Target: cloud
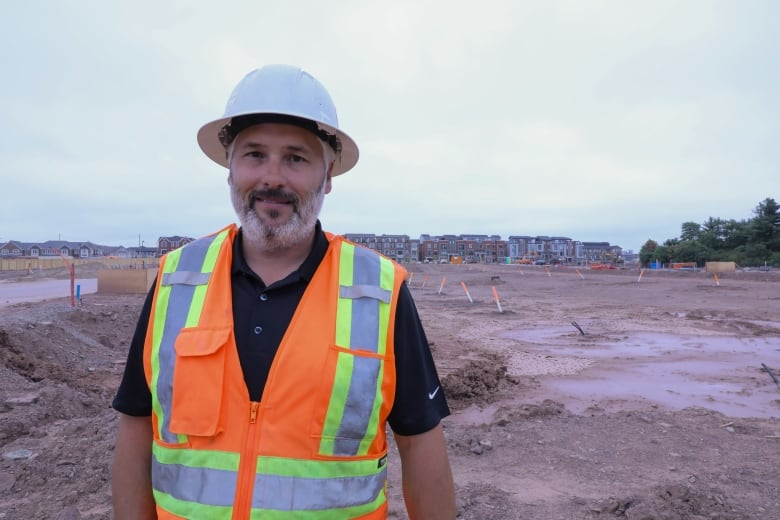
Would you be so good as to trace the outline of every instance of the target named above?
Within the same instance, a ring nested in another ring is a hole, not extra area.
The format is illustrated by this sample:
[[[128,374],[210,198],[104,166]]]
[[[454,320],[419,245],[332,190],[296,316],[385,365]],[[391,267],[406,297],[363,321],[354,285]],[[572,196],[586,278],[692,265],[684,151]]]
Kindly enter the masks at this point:
[[[199,126],[221,115],[229,92],[244,73],[266,63],[296,63],[324,82],[337,104],[342,125],[358,142],[362,156],[356,170],[334,181],[334,192],[326,198],[323,221],[338,232],[540,234],[606,241],[637,249],[650,236],[659,241],[678,235],[680,223],[714,216],[745,219],[758,201],[776,194],[780,108],[776,88],[780,80],[774,51],[780,42],[773,24],[780,12],[777,2],[656,2],[646,3],[557,1],[542,3],[499,0],[485,4],[405,0],[381,6],[359,1],[283,3],[136,2],[128,4],[52,1],[44,8],[28,2],[4,6],[0,22],[0,55],[6,72],[0,94],[0,168],[4,204],[0,209],[0,236],[44,240],[57,232],[110,243],[142,235],[147,242],[165,234],[203,235],[233,219],[222,169],[203,157],[194,139]]]

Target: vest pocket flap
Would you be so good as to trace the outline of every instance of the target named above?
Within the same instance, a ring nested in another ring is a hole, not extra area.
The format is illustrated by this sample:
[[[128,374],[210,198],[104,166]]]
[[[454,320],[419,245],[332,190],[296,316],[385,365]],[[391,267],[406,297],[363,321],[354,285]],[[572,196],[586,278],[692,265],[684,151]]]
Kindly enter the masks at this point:
[[[216,352],[227,343],[232,329],[226,326],[225,328],[210,329],[198,328],[183,328],[180,332],[175,341],[175,348],[177,356],[184,357],[193,357],[210,355]]]
[[[179,434],[201,436],[213,436],[220,431],[220,418],[222,398],[224,390],[225,364],[232,327],[206,329],[206,328],[183,328],[175,342],[176,358],[173,373],[172,406],[170,422],[170,431]]]

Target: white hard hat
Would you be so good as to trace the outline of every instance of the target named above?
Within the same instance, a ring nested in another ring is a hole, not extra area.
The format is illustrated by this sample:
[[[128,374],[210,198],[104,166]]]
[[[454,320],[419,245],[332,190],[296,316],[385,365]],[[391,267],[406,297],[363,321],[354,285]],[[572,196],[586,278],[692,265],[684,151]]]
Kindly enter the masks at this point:
[[[321,83],[308,73],[297,67],[286,65],[267,65],[246,75],[234,89],[227,103],[223,116],[201,127],[197,137],[200,147],[209,158],[224,167],[228,167],[225,147],[240,131],[254,124],[265,122],[276,122],[296,124],[313,132],[336,151],[336,159],[332,172],[333,176],[345,173],[357,163],[359,154],[357,146],[353,139],[339,128],[336,110],[330,95]]]

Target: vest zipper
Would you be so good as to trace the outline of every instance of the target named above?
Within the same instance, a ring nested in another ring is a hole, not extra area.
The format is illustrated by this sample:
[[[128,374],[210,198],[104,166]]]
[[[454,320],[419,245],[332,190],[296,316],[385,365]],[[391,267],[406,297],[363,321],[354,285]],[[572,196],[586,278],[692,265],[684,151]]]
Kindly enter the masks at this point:
[[[257,461],[255,452],[256,440],[258,429],[257,420],[260,402],[250,402],[249,425],[245,444],[240,457],[240,462],[237,480],[237,487],[238,493],[235,507],[234,508],[233,518],[237,520],[249,519],[251,511],[251,500],[253,495]]]

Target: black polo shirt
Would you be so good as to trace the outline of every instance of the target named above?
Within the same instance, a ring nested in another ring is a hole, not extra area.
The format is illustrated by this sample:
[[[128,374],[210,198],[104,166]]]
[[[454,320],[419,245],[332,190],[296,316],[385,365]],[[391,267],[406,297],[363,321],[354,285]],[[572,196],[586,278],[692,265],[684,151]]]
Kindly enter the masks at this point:
[[[243,236],[240,230],[234,244],[231,282],[235,339],[244,378],[252,401],[260,401],[273,359],[300,300],[308,284],[327,251],[328,241],[318,221],[312,251],[298,269],[283,279],[268,286],[250,269],[244,258],[241,247]],[[426,432],[435,426],[450,413],[435,367],[426,337],[409,289],[404,282],[401,288],[396,312],[395,337],[396,390],[394,403],[388,421],[394,432],[403,435],[413,435]],[[147,295],[131,344],[123,378],[112,405],[117,411],[134,416],[151,416],[151,396],[143,371],[143,351],[154,288]]]

